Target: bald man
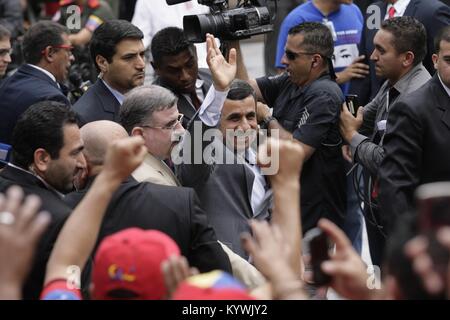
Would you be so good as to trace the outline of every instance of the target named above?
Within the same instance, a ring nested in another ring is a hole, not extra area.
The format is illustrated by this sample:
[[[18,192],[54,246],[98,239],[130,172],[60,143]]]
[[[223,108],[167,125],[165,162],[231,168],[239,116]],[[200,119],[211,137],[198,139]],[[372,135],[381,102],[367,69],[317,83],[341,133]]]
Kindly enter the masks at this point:
[[[107,236],[127,228],[134,227],[145,229],[155,229],[164,232],[173,238],[180,248],[182,253],[188,260],[190,265],[197,267],[201,273],[217,269],[231,272],[231,267],[229,259],[218,242],[214,230],[207,222],[206,216],[200,207],[198,200],[193,190],[188,188],[166,186],[149,183],[139,183],[130,176],[121,185],[114,195],[108,207],[99,233],[98,242]],[[79,190],[66,196],[65,200],[70,206],[75,207],[85,195],[92,184],[95,178],[102,169],[108,143],[129,136],[124,128],[112,121],[96,121],[87,124],[81,128],[81,136],[85,146],[83,151],[87,164],[85,174],[79,177],[77,185]]]

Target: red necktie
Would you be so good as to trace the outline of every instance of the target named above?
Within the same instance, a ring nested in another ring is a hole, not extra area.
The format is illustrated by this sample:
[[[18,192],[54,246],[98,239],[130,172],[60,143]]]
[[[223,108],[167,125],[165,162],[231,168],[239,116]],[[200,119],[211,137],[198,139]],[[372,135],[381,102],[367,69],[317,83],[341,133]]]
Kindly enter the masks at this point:
[[[394,7],[392,6],[391,6],[388,11],[388,18],[390,19],[394,17],[396,11]]]

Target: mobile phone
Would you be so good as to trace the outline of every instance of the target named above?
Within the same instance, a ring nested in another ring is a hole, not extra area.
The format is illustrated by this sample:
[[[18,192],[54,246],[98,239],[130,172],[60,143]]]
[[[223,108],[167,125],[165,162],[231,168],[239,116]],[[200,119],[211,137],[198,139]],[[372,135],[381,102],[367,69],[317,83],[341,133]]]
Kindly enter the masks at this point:
[[[433,182],[435,183],[430,183],[419,186],[416,190],[415,196],[417,208],[418,220],[418,228],[423,233],[432,232],[444,226],[450,226],[450,182]]]
[[[312,268],[314,285],[319,286],[323,286],[329,284],[331,281],[331,277],[323,272],[321,268],[321,264],[325,261],[330,259],[329,253],[330,243],[327,235],[319,228],[314,228],[309,231],[305,237],[309,239],[309,248],[311,259],[311,266]]]
[[[352,115],[356,117],[358,106],[359,108],[358,101],[358,95],[351,94],[347,94],[345,97],[345,101],[348,109]]]

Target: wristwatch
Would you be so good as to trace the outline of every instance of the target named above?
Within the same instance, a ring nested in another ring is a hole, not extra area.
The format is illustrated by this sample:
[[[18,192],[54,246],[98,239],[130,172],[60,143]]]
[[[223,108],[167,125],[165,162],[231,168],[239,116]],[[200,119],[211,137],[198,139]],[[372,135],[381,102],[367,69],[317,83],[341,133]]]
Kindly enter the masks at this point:
[[[274,120],[276,120],[276,118],[271,115],[268,116],[262,120],[259,124],[261,129],[268,129],[269,127],[270,122]]]

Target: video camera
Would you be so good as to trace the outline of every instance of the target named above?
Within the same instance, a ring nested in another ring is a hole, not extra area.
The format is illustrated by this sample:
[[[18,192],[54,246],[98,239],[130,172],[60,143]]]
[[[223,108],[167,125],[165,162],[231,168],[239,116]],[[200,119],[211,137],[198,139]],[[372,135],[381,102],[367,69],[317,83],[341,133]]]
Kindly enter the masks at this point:
[[[183,26],[184,32],[188,40],[195,43],[205,41],[207,32],[211,34],[223,41],[245,39],[255,35],[267,33],[273,31],[273,26],[271,23],[273,19],[270,15],[269,9],[265,6],[266,0],[239,0],[236,8],[228,9],[228,0],[197,0],[199,4],[205,5],[211,7],[212,14],[190,15],[184,16],[183,21]],[[167,5],[172,5],[189,1],[190,0],[166,0]],[[276,8],[277,0],[273,0]]]

